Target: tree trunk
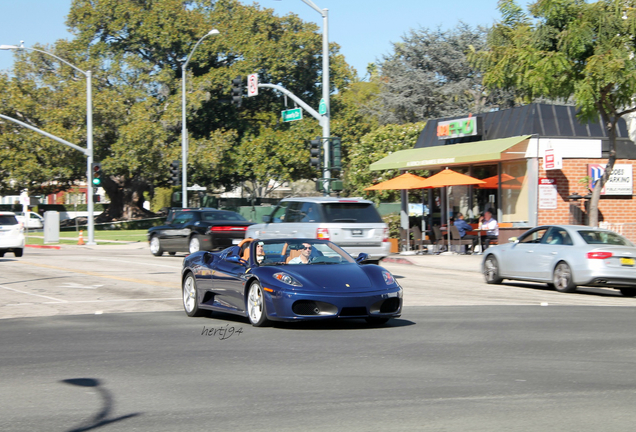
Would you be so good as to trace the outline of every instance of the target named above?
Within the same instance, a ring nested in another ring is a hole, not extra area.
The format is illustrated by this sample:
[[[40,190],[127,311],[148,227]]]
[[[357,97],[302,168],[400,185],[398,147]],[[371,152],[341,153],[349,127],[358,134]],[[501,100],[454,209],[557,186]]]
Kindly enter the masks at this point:
[[[616,133],[616,125],[619,119],[616,115],[612,116],[611,122],[606,114],[601,113],[602,118],[606,125],[606,128],[608,132],[609,146],[609,157],[603,174],[595,183],[593,187],[592,194],[589,204],[588,217],[590,227],[598,227],[598,206],[600,199],[601,191],[612,173],[616,158],[616,147],[615,143]]]
[[[96,220],[103,222],[122,220],[130,220],[153,216],[155,214],[143,208],[143,204],[145,200],[143,193],[152,189],[151,185],[143,179],[135,177],[131,179],[124,176],[105,176],[102,186],[105,190],[111,202],[106,211],[99,216]]]

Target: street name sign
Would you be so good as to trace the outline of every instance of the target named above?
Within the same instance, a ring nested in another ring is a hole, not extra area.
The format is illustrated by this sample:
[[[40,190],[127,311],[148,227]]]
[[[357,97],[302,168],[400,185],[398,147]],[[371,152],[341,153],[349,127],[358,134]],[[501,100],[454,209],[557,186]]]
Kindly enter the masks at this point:
[[[302,114],[302,109],[300,108],[295,108],[293,109],[285,110],[281,112],[283,122],[287,122],[299,120],[303,119]]]

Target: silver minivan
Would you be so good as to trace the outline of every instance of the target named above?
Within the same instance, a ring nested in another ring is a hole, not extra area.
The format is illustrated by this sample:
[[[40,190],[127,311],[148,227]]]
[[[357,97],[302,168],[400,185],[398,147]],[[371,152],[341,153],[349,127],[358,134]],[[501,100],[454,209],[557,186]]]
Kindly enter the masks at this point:
[[[246,232],[246,238],[259,238],[263,239],[278,238],[314,238],[330,240],[344,249],[351,255],[355,257],[361,253],[367,253],[370,261],[376,262],[389,255],[390,245],[388,238],[388,225],[384,223],[373,202],[358,198],[314,197],[299,197],[297,198],[284,198],[274,209],[271,214],[263,217],[263,223],[249,226]]]

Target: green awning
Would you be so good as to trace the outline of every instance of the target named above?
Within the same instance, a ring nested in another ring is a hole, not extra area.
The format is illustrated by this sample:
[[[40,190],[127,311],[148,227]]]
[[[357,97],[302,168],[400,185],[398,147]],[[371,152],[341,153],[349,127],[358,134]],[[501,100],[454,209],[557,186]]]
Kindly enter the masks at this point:
[[[392,169],[415,169],[428,167],[453,165],[502,160],[506,150],[530,138],[530,135],[499,139],[431,147],[412,149],[397,151],[370,165],[370,170],[374,171]],[[517,154],[515,158],[520,158]]]

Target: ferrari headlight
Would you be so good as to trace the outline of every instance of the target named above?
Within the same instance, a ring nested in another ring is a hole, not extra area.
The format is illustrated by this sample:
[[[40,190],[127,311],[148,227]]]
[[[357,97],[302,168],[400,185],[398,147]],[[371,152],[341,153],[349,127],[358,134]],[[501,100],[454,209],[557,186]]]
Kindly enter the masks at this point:
[[[384,280],[387,285],[391,285],[395,284],[395,280],[391,273],[385,270],[381,272],[382,273]]]
[[[290,275],[286,273],[280,272],[282,273],[276,273],[272,276],[276,279],[286,284],[293,286],[297,286],[298,287],[303,285]]]

